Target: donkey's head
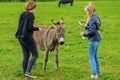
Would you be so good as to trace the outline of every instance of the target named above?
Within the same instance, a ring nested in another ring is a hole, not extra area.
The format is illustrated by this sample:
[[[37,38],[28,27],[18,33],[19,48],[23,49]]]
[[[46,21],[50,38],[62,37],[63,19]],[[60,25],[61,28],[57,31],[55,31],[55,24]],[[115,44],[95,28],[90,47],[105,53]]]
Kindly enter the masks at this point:
[[[65,32],[64,25],[64,21],[62,17],[60,21],[61,22],[56,22],[53,20],[51,20],[55,28],[56,39],[57,39],[60,45],[63,45],[64,43]]]

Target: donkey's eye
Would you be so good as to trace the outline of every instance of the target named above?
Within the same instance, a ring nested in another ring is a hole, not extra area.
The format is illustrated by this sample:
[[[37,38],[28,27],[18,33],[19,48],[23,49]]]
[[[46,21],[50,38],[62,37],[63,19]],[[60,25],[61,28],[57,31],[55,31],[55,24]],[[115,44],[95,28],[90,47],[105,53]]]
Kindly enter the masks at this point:
[[[56,32],[59,33],[59,31]]]
[[[59,33],[59,30],[57,30],[57,33]]]

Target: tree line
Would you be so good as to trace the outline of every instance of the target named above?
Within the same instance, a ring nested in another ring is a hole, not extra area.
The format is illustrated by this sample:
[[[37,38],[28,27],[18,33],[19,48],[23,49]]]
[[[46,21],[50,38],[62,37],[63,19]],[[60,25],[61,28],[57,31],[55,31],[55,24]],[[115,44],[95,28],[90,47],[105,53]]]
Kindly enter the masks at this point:
[[[0,2],[25,2],[29,0],[27,0],[0,0]],[[40,1],[44,2],[51,1],[60,1],[58,0],[32,0],[35,1]]]
[[[29,0],[27,0],[0,0],[0,2],[25,2]],[[55,1],[61,1],[59,0],[32,0],[35,1],[42,2]],[[73,0],[76,1],[90,1],[88,0]],[[105,1],[103,0],[90,0],[93,1]],[[115,0],[110,0],[113,1],[117,1]]]
[[[0,2],[25,2],[29,0],[27,0],[0,0]],[[40,2],[38,1],[42,2],[55,1],[61,1],[59,0],[34,0],[32,1],[37,1]],[[88,1],[86,0],[73,0],[76,1]]]

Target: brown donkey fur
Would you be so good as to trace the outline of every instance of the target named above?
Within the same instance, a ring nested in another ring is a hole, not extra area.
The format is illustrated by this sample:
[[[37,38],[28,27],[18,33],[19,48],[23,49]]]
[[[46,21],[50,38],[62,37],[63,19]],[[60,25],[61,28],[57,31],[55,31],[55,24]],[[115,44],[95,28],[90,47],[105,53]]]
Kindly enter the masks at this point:
[[[48,55],[49,51],[54,51],[54,57],[56,65],[56,70],[58,70],[58,51],[59,45],[63,45],[64,43],[64,35],[65,31],[64,26],[64,22],[62,18],[59,23],[58,21],[57,23],[53,20],[51,20],[54,25],[54,27],[52,28],[47,28],[42,26],[38,26],[42,29],[39,31],[35,31],[33,36],[35,40],[37,47],[42,50],[45,51],[44,64],[43,68],[44,70],[45,71],[46,71],[46,67],[48,59]]]

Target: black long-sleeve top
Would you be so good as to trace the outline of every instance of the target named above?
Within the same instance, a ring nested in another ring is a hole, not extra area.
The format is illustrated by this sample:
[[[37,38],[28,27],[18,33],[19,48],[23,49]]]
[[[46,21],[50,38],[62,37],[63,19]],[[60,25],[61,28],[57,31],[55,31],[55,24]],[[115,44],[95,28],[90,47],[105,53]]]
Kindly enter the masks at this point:
[[[40,28],[36,27],[33,26],[35,17],[34,18],[34,14],[29,12],[30,11],[25,11],[21,13],[19,20],[18,29],[15,35],[17,37],[15,38],[22,39],[28,39],[33,36],[33,31],[40,30],[38,29]]]

